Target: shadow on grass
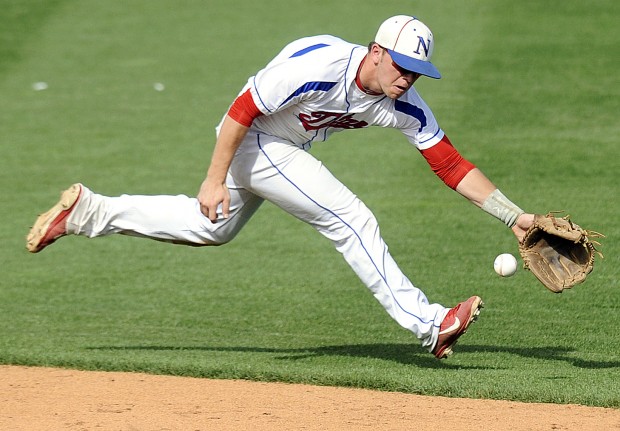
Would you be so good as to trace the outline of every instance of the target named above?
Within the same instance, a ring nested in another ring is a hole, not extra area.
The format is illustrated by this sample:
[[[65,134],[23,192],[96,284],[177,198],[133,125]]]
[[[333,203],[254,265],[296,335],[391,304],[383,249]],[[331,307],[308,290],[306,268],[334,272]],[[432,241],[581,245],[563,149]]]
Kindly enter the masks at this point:
[[[460,352],[467,353],[478,353],[482,352],[497,353],[507,353],[527,358],[554,361],[562,361],[579,368],[588,369],[620,368],[620,361],[616,360],[608,361],[601,361],[589,360],[573,356],[570,354],[578,351],[575,348],[556,346],[521,348],[502,346],[462,345],[458,347]]]
[[[472,366],[452,364],[448,361],[440,361],[434,358],[431,354],[424,352],[419,348],[406,344],[364,344],[325,346],[292,349],[280,348],[232,346],[111,346],[90,347],[91,350],[108,350],[129,351],[133,350],[154,351],[195,351],[265,353],[277,355],[275,359],[292,361],[327,356],[366,358],[386,360],[406,365],[414,365],[419,367],[430,368],[487,369],[490,366]],[[527,358],[565,362],[579,368],[589,369],[620,368],[620,361],[592,361],[574,357],[570,355],[575,349],[557,346],[526,348],[518,348],[501,346],[467,345],[458,345],[455,350],[456,354],[461,353],[468,353],[511,354]]]

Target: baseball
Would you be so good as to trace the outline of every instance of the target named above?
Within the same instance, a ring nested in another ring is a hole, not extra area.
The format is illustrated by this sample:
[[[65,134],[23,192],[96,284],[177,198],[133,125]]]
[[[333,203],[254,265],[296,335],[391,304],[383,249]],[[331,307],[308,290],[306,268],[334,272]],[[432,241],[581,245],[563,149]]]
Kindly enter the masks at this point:
[[[494,262],[494,269],[497,274],[503,277],[509,277],[515,274],[517,267],[517,260],[513,255],[508,253],[504,253],[497,256]]]

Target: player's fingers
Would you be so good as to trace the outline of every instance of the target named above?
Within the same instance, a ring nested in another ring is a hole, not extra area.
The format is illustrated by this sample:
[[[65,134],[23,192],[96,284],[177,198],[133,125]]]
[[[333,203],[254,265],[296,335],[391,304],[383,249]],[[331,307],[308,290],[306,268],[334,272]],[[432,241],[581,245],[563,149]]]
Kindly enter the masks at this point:
[[[230,209],[230,197],[229,195],[225,197],[222,202],[222,214],[225,219],[226,219],[229,217]]]
[[[217,205],[212,205],[207,207],[207,214],[205,214],[213,224],[217,222]]]
[[[209,218],[209,214],[210,214],[208,203],[205,202],[199,199],[199,203],[200,203],[199,207],[201,212],[205,217]]]
[[[211,222],[215,223],[215,222],[217,218],[217,205],[210,204],[207,202],[200,202],[200,210],[203,215],[208,218]]]
[[[201,212],[204,216],[208,217],[208,209],[201,201],[199,207]]]
[[[197,196],[197,199],[199,203],[199,208],[202,214],[206,217],[208,217],[209,211],[207,201],[208,198],[205,192],[203,191],[204,185],[203,185]]]
[[[230,195],[226,186],[222,184],[214,186],[210,185],[205,181],[201,187],[201,189],[197,197],[200,204],[200,210],[204,216],[208,218],[212,223],[216,223],[218,218],[218,207],[222,205],[221,211],[226,219],[228,216],[230,204]]]

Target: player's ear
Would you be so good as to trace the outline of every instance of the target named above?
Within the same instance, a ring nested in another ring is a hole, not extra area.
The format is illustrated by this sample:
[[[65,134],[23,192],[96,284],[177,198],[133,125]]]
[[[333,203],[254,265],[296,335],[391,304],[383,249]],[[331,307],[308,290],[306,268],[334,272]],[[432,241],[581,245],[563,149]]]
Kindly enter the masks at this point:
[[[368,46],[369,53],[370,52],[379,52],[383,50],[383,49],[379,44],[375,42],[371,42]]]
[[[378,65],[380,61],[381,57],[382,54],[384,50],[380,45],[375,42],[372,42],[369,46],[369,56],[372,60],[375,65]]]

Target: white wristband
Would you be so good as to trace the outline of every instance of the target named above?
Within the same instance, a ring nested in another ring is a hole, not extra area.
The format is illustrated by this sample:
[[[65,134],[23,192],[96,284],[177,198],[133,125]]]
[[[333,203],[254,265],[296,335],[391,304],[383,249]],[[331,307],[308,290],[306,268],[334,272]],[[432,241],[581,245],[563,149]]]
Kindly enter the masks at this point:
[[[516,223],[517,218],[525,212],[512,202],[497,189],[490,194],[484,202],[481,208],[488,213],[500,220],[509,227],[513,227]]]

